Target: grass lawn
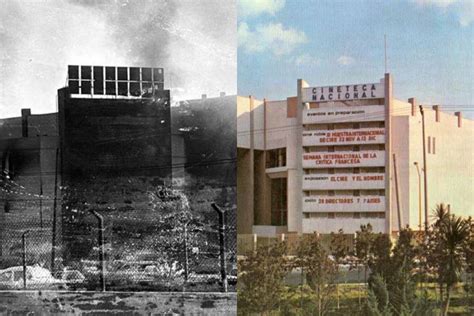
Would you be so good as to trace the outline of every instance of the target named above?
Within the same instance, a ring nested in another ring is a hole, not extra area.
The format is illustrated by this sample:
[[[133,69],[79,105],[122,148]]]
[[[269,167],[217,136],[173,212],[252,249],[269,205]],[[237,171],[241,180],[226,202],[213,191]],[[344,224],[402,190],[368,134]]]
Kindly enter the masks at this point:
[[[367,297],[366,287],[362,284],[339,284],[339,309],[337,306],[337,294],[331,295],[328,300],[328,313],[325,315],[364,315],[364,307]],[[312,293],[308,286],[290,286],[284,297],[284,303],[270,315],[312,315],[312,311],[317,303],[316,295]],[[471,293],[469,297],[463,289],[462,285],[458,285],[452,293],[449,311],[449,315],[474,315],[474,295]],[[439,315],[439,292],[436,288],[436,284],[425,284],[424,286],[428,293],[429,300],[437,307],[432,315]],[[417,292],[421,293],[423,289],[419,288]]]

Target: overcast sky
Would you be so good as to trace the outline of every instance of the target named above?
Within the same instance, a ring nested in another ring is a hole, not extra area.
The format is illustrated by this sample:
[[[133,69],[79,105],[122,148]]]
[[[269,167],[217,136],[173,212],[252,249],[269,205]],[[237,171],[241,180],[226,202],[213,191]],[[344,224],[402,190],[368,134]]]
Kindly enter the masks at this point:
[[[134,1],[122,0],[100,1],[87,0],[53,1],[44,0],[24,1],[2,0],[0,11],[0,117],[20,116],[20,108],[31,108],[33,114],[55,112],[57,89],[66,85],[67,64],[163,67],[165,74],[165,88],[171,88],[172,99],[179,100],[190,98],[200,98],[202,93],[217,97],[221,91],[230,94],[236,94],[236,2],[232,0],[202,0],[198,2],[190,0],[148,0]]]
[[[388,70],[394,77],[394,93],[396,97],[405,100],[410,97],[415,97],[424,104],[440,104],[452,110],[452,105],[460,105],[459,109],[472,111],[474,84],[473,52],[474,34],[474,0],[402,0],[398,1],[366,0],[337,1],[321,0],[239,0],[238,31],[238,94],[243,95],[253,95],[259,98],[279,99],[296,94],[296,79],[303,78],[312,86],[324,85],[378,82],[384,76],[384,34],[387,35]]]

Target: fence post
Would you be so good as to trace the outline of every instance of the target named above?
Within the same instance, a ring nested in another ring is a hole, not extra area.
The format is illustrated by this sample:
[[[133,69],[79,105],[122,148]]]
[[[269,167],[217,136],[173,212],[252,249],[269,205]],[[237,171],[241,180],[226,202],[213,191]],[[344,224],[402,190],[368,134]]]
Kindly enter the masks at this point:
[[[52,235],[52,242],[51,263],[51,272],[54,276],[55,274],[55,265],[56,247],[56,243],[57,215],[57,200],[58,178],[58,172],[59,166],[58,168],[59,160],[59,148],[56,149],[55,171],[54,190],[53,211]]]
[[[184,227],[184,251],[185,257],[184,268],[185,282],[189,281],[188,280],[189,271],[188,268],[188,255],[187,236],[187,228],[188,222],[185,222]]]
[[[218,214],[219,218],[219,230],[220,252],[220,259],[221,273],[221,277],[223,288],[223,292],[227,292],[227,283],[226,262],[226,258],[225,235],[225,211],[221,209],[214,203],[210,205],[215,209]]]
[[[98,240],[100,252],[99,251],[100,271],[100,279],[101,291],[105,292],[106,290],[105,277],[105,255],[104,234],[104,221],[103,216],[99,214],[96,210],[91,209],[90,212],[97,218],[98,222],[98,230],[99,228]]]
[[[253,251],[256,252],[257,250],[257,245],[258,239],[257,234],[253,234]]]
[[[23,272],[23,289],[26,289],[26,267],[27,269],[26,262],[26,234],[30,231],[28,230],[27,230],[22,234],[21,239],[22,237],[22,254]]]

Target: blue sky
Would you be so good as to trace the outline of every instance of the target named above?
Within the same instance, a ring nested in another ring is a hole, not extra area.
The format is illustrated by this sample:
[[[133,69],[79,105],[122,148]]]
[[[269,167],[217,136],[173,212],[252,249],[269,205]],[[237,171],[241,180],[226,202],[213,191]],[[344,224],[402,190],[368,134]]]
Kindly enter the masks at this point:
[[[387,37],[388,71],[394,76],[394,95],[400,99],[415,97],[423,104],[460,105],[473,107],[474,73],[473,67],[474,19],[474,1],[464,0],[349,1],[295,0],[239,0],[238,13],[238,95],[253,95],[258,98],[279,99],[296,94],[296,80],[303,77],[311,86],[352,83],[377,82],[384,75],[384,33]]]

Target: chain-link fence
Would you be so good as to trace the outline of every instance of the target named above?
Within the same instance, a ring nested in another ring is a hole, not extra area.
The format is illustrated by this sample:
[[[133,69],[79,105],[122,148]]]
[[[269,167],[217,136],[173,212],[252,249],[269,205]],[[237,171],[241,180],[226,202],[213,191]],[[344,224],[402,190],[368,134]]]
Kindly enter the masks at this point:
[[[53,229],[53,213],[50,208],[40,224],[39,219],[23,218],[17,214],[14,208],[7,214],[3,214],[0,229],[1,248],[0,265],[0,289],[58,289],[81,290],[146,291],[235,291],[237,270],[236,265],[236,208],[225,208],[215,204],[207,203],[208,212],[205,217],[191,214],[189,208],[175,209],[171,208],[182,204],[178,197],[158,212],[140,215],[131,211],[85,206],[81,208],[68,209],[63,202],[63,214],[56,212],[56,229]],[[36,204],[29,207],[29,214],[35,213]]]
[[[237,254],[240,256],[245,256],[250,252],[254,252],[261,247],[268,247],[284,241],[286,245],[286,255],[292,256],[296,255],[298,245],[302,235],[298,235],[294,233],[285,233],[270,237],[266,236],[259,236],[256,234],[240,234],[236,235],[237,240],[235,244],[237,247]],[[344,244],[349,251],[353,251],[355,243],[355,234],[343,234]],[[320,234],[319,236],[322,246],[325,250],[329,250],[331,242],[332,236],[331,234]]]

